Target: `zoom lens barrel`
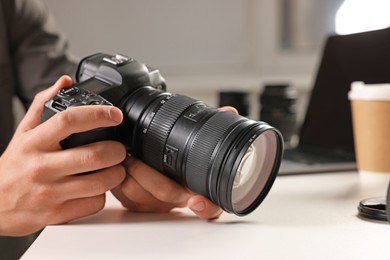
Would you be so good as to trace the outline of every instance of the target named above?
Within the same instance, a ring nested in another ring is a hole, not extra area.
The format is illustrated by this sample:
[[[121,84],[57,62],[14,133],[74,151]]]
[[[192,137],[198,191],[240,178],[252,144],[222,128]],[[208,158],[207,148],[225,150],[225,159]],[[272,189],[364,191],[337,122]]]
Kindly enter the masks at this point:
[[[238,115],[206,106],[203,102],[181,95],[175,95],[148,87],[138,90],[125,100],[122,109],[126,117],[118,132],[122,140],[130,148],[132,153],[153,167],[186,186],[194,192],[207,197],[227,211],[239,215],[246,215],[255,209],[267,195],[277,174],[282,155],[283,143],[281,134],[274,128],[263,122],[253,121]]]

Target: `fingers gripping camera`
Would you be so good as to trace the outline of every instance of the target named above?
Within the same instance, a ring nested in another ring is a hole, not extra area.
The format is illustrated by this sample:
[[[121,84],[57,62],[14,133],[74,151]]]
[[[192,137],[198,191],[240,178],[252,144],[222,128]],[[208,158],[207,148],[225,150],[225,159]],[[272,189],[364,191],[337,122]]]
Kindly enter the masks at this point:
[[[202,102],[189,97],[165,92],[166,88],[165,81],[159,72],[133,59],[120,55],[110,55],[97,53],[82,60],[79,65],[76,77],[78,84],[61,90],[55,97],[45,103],[41,119],[45,121],[55,114],[74,106],[95,105],[113,105],[121,109],[125,119],[118,127],[102,128],[71,135],[62,142],[64,149],[102,140],[117,140],[124,144],[128,152],[168,176],[186,186],[194,192],[207,197],[227,211],[240,216],[248,214],[258,207],[270,190],[275,179],[281,162],[283,147],[283,139],[279,131],[266,123],[252,120],[207,106]]]
[[[44,111],[41,117],[41,121],[45,121],[52,116],[57,113],[67,109],[67,108],[76,106],[93,105],[113,105],[102,97],[86,89],[81,88],[76,86],[72,86],[63,89],[58,93],[56,97],[49,101],[45,103]],[[99,128],[90,131],[72,135],[65,139],[61,143],[64,148],[74,147],[93,142],[112,139],[113,133],[112,134],[113,128]]]

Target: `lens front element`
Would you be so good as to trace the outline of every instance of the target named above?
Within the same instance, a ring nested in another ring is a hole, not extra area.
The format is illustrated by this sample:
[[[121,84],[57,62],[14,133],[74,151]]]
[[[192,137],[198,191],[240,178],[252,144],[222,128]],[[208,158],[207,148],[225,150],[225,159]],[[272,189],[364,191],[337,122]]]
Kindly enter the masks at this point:
[[[277,148],[276,150],[277,141],[275,132],[271,131],[266,131],[257,137],[248,148],[242,158],[235,175],[233,183],[232,194],[232,204],[234,211],[240,212],[244,211],[254,203],[262,192],[272,172],[272,168],[275,162]]]

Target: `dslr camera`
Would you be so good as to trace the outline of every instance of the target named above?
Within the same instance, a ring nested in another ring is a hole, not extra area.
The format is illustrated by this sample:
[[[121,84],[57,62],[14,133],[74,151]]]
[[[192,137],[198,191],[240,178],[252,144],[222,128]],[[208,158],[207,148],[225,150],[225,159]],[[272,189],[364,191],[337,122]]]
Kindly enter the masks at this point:
[[[186,96],[166,92],[166,83],[158,70],[150,68],[144,64],[122,55],[111,55],[98,53],[85,58],[79,64],[76,75],[77,84],[63,89],[54,97],[45,103],[41,120],[46,121],[55,114],[75,106],[102,105],[112,105],[120,108],[124,116],[124,120],[119,126],[96,129],[71,135],[61,142],[64,149],[103,140],[116,140],[124,144],[128,153],[139,158],[152,167],[187,187],[194,192],[205,196],[226,211],[241,216],[248,214],[258,207],[270,190],[278,172],[283,152],[283,138],[279,131],[265,122],[256,121],[208,106],[203,102]]]

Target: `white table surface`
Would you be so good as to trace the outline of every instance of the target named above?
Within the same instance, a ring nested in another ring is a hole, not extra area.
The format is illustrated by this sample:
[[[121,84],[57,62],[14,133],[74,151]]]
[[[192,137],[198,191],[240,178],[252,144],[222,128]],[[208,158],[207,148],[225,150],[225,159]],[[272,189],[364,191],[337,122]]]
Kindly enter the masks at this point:
[[[65,225],[51,226],[47,227],[24,255],[22,259],[204,259],[356,259],[390,259],[390,225],[362,220],[357,217],[357,206],[360,200],[371,197],[385,196],[388,182],[382,180],[369,183],[356,173],[334,173],[278,177],[269,195],[256,211],[244,218],[224,213],[218,221],[209,222],[198,219],[187,210],[182,210],[167,214],[137,214],[125,212],[112,196],[108,196],[107,207],[98,214]]]

